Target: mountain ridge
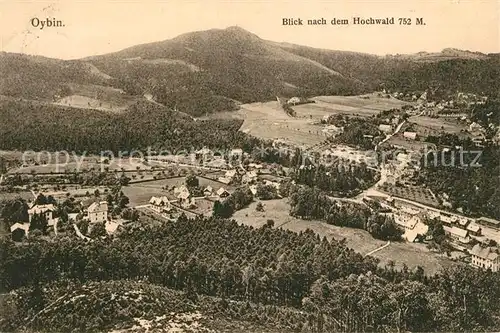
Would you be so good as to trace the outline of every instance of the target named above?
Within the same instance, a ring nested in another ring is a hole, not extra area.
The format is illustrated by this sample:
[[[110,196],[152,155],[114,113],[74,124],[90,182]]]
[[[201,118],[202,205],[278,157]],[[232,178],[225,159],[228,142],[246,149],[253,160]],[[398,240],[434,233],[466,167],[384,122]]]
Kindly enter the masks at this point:
[[[289,43],[268,41],[237,26],[233,26],[223,29],[214,29],[186,33],[171,39],[132,46],[116,52],[73,60],[62,60],[37,56],[0,52],[0,94],[18,98],[41,100],[51,103],[67,96],[82,96],[82,104],[89,98],[89,107],[94,100],[122,109],[126,106],[119,95],[110,91],[120,91],[134,99],[143,99],[145,94],[169,108],[179,110],[194,116],[199,116],[215,112],[235,110],[243,103],[272,100],[277,96],[353,95],[377,90],[383,87],[395,90],[427,90],[431,84],[453,91],[462,90],[494,93],[500,56],[447,48],[439,53],[422,52],[411,55],[393,55],[381,56],[358,52],[321,49]],[[110,88],[107,92],[97,86]]]

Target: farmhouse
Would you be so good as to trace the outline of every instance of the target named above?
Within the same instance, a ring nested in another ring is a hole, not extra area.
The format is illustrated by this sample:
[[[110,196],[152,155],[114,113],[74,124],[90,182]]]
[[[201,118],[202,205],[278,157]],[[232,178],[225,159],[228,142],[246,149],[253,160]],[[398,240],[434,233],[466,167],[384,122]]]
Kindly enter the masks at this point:
[[[471,235],[478,236],[482,235],[481,234],[481,230],[480,226],[475,223],[472,223],[467,226],[467,229]]]
[[[181,185],[180,187],[174,189],[174,194],[176,194],[176,196],[180,201],[187,200],[190,196],[190,194],[189,190],[185,185]]]
[[[416,140],[418,137],[416,132],[404,132],[403,135],[404,138],[407,139],[412,140]]]
[[[230,194],[227,190],[222,187],[216,192],[219,197],[221,198],[225,198],[229,196]]]
[[[209,184],[203,191],[204,196],[212,196],[213,190],[213,189]]]
[[[51,221],[53,218],[53,213],[55,209],[54,205],[50,204],[45,204],[47,205],[35,205],[28,209],[29,219],[30,223],[32,219],[32,218],[35,214],[38,215],[44,215],[47,220],[47,221]]]
[[[242,182],[245,183],[251,183],[256,180],[258,175],[257,175],[256,171],[253,170],[248,172],[242,177]]]
[[[389,133],[392,132],[392,126],[387,124],[380,124],[379,126],[379,130],[385,133]]]
[[[100,202],[95,202],[90,205],[87,210],[90,223],[94,223],[103,222],[107,221],[108,217],[107,212],[108,214],[108,205],[107,201],[102,201]]]
[[[489,269],[493,272],[498,272],[500,265],[500,258],[496,250],[491,247],[487,247],[483,248],[480,244],[476,244],[471,250],[472,260],[472,265],[480,268]]]
[[[171,206],[170,202],[166,196],[158,197],[153,196],[150,200],[149,202],[151,205],[151,209],[152,209],[157,212],[160,213],[164,211],[170,211],[172,207]]]
[[[28,236],[29,231],[30,223],[18,223],[20,222],[13,224],[10,228],[10,229],[12,236],[12,240],[15,241],[20,241],[26,236]]]

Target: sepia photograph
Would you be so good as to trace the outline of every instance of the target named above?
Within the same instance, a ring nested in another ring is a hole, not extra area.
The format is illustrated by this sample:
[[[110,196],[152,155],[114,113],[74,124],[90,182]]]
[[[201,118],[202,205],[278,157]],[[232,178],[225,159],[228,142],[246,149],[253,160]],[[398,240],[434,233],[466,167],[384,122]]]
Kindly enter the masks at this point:
[[[64,332],[157,333],[499,332],[500,323],[500,3],[496,0],[285,1],[79,0],[31,1],[4,0],[0,4],[0,332],[41,333]]]

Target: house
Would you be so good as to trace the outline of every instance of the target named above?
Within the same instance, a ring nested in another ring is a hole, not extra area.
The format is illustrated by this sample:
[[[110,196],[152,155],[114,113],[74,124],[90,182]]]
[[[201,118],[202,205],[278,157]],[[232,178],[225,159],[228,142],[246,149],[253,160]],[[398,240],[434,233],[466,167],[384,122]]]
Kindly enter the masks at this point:
[[[232,149],[230,153],[230,156],[235,157],[239,157],[243,156],[243,150],[238,148],[239,149]]]
[[[462,229],[455,226],[451,227],[445,226],[443,228],[446,234],[448,234],[451,238],[451,239],[463,244],[468,244],[470,241],[469,235],[467,230]]]
[[[73,222],[75,222],[77,220],[78,214],[79,213],[69,213],[68,216],[68,221]]]
[[[227,190],[222,187],[216,192],[219,197],[221,198],[225,198],[229,196],[230,194]]]
[[[258,176],[256,171],[253,170],[248,172],[242,177],[242,182],[245,183],[250,183],[254,182],[257,178],[257,176]]]
[[[185,209],[189,209],[196,208],[196,202],[194,197],[192,197],[181,201],[181,206]]]
[[[55,210],[55,206],[52,204],[48,204],[44,205],[35,205],[31,207],[33,208],[28,209],[29,219],[30,223],[32,218],[35,214],[41,216],[39,215],[44,215],[48,222],[49,221],[53,220],[53,214]]]
[[[30,223],[22,223],[16,222],[18,223],[15,223],[10,227],[11,235],[13,241],[20,241],[29,234]]]
[[[295,105],[299,103],[300,103],[300,98],[298,97],[294,97],[290,98],[287,102],[287,104],[290,104]]]
[[[248,166],[248,168],[256,169],[259,170],[263,168],[263,165],[262,164],[254,163],[249,163]]]
[[[122,226],[122,224],[117,222],[107,221],[105,224],[105,228],[108,235],[112,235],[112,234],[116,233],[117,229]]]
[[[203,191],[204,196],[212,196],[213,190],[213,189],[209,184]]]
[[[404,138],[407,139],[412,140],[416,140],[418,137],[416,132],[404,132],[403,135]]]
[[[478,236],[482,235],[481,234],[481,230],[480,226],[475,223],[470,223],[467,227],[467,229],[471,235]]]
[[[160,213],[164,211],[170,211],[172,207],[171,206],[169,199],[165,196],[158,197],[154,196],[149,201],[151,209],[152,209],[157,212]]]
[[[108,205],[107,201],[103,201],[99,202],[95,202],[89,206],[87,210],[88,216],[90,223],[94,223],[103,222],[107,221],[108,217]]]
[[[249,188],[253,195],[255,196],[257,192],[257,185],[251,185]]]
[[[392,126],[387,124],[380,124],[379,126],[379,130],[385,133],[389,133],[392,132]]]
[[[489,247],[485,247],[483,248],[480,244],[476,244],[472,249],[470,253],[472,257],[472,264],[473,266],[485,269],[491,269],[492,272],[498,272],[500,265],[500,257],[497,252],[495,248]]]
[[[469,130],[470,132],[479,131],[483,130],[483,127],[477,123],[475,122],[474,122],[469,125]]]
[[[218,181],[223,183],[227,185],[233,182],[236,177],[238,174],[237,170],[233,169],[232,170],[228,170],[223,177],[219,177],[218,180]]]

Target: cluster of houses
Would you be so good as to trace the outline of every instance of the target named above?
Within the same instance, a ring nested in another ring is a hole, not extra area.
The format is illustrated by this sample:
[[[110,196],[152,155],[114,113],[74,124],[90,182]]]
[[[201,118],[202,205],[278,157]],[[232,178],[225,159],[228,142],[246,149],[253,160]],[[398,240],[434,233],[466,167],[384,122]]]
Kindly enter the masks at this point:
[[[432,236],[427,234],[428,230],[428,226],[423,223],[423,217],[439,220],[442,224],[443,228],[451,246],[458,250],[471,254],[471,264],[476,267],[490,269],[495,272],[500,270],[500,257],[498,248],[490,245],[490,240],[483,236],[483,229],[488,228],[496,230],[500,229],[500,221],[483,217],[475,219],[455,214],[447,213],[440,211],[428,209],[423,211],[419,208],[414,207],[410,205],[405,205],[402,201],[396,204],[398,209],[394,214],[394,220],[399,227],[404,231],[403,238],[410,242],[414,241],[419,237],[425,237],[426,240],[431,240]],[[395,198],[389,197],[385,201],[393,207],[395,206]]]
[[[19,241],[29,234],[30,226],[32,221],[35,216],[42,216],[46,219],[48,227],[53,227],[55,233],[57,234],[57,225],[60,219],[59,217],[56,217],[56,206],[52,204],[47,204],[41,205],[33,204],[28,210],[28,214],[29,218],[28,222],[18,222],[13,224],[10,228],[13,240]],[[83,204],[83,212],[82,219],[87,219],[91,226],[97,223],[104,223],[109,234],[115,231],[119,225],[119,223],[110,221],[108,214],[109,207],[107,201],[96,201],[92,200],[88,205]],[[75,222],[78,214],[74,213],[72,214],[68,214],[68,220]]]

